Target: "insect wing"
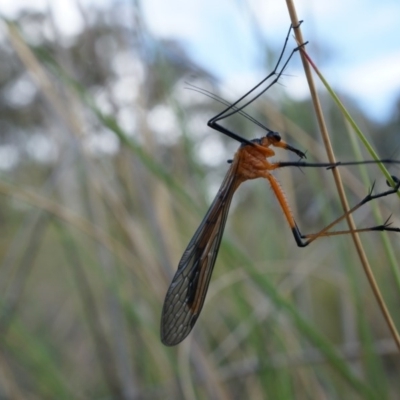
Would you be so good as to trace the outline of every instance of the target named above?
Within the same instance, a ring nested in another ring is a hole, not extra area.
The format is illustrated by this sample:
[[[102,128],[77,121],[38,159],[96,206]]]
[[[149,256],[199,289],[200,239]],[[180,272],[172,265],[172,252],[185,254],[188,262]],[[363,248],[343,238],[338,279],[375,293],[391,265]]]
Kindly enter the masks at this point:
[[[235,178],[236,164],[232,164],[221,187],[202,222],[188,245],[179,263],[177,271],[167,292],[163,307],[161,323],[161,340],[165,345],[172,346],[181,342],[191,331],[199,315],[203,305],[221,241],[231,201],[234,193],[240,182]]]

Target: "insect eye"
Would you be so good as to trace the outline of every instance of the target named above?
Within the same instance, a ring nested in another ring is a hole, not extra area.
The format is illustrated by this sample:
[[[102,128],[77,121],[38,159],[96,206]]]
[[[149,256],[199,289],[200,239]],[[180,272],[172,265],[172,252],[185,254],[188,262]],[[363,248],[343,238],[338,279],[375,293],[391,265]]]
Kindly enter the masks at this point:
[[[267,134],[267,138],[276,142],[277,142],[281,141],[281,137],[279,133],[277,132],[272,131]]]

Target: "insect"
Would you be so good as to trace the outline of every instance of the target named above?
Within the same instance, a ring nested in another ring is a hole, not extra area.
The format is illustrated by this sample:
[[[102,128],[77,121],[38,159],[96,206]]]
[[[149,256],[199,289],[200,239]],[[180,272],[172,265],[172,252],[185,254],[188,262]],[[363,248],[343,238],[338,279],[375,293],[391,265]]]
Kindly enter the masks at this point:
[[[289,208],[286,198],[278,182],[271,172],[285,166],[318,167],[327,167],[331,168],[341,165],[368,163],[363,161],[357,162],[329,164],[319,163],[307,163],[303,161],[293,162],[271,162],[267,159],[275,154],[273,148],[283,149],[294,153],[302,159],[305,158],[305,154],[282,140],[280,134],[269,129],[250,117],[243,109],[276,83],[293,55],[301,46],[293,50],[282,67],[278,71],[292,27],[286,37],[284,46],[273,72],[247,93],[208,122],[208,126],[240,142],[240,146],[230,163],[230,167],[215,198],[201,223],[188,245],[179,263],[177,271],[167,292],[162,312],[161,327],[161,341],[169,347],[178,344],[189,334],[198,318],[202,309],[219,249],[232,198],[236,190],[244,181],[259,178],[267,179],[279,203],[293,234],[295,241],[299,247],[304,247],[320,237],[350,233],[347,231],[328,231],[335,225],[364,204],[372,200],[397,192],[400,186],[400,181],[394,178],[396,185],[385,192],[377,194],[372,194],[373,186],[365,198],[350,210],[317,233],[310,235],[303,235],[300,231]],[[267,132],[265,136],[257,139],[247,140],[219,124],[220,121],[236,113],[241,113],[259,125]],[[400,232],[399,228],[391,227],[388,220],[384,224],[374,227],[358,229],[354,232],[377,231],[393,231]],[[239,107],[238,104],[275,74],[275,78],[270,84]]]

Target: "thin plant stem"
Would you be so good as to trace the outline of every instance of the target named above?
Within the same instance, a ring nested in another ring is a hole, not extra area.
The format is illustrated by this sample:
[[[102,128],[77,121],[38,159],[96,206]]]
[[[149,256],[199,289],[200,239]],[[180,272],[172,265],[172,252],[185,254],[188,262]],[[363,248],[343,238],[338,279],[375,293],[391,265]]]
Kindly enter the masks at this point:
[[[355,247],[363,268],[375,297],[381,310],[383,316],[395,341],[400,351],[400,337],[376,282],[360,239],[358,233],[352,232],[351,234]],[[318,122],[321,133],[328,157],[329,162],[335,163],[335,159],[324,117],[316,89],[311,72],[309,60],[304,49],[300,52],[303,65],[309,86],[312,99]],[[338,169],[334,168],[332,171],[342,206],[346,213],[349,208],[348,203]],[[292,0],[286,0],[289,13],[293,26],[298,26],[299,22],[294,4]],[[297,42],[300,44],[304,42],[300,27],[294,30]],[[350,214],[346,219],[351,231],[356,229],[354,221]]]

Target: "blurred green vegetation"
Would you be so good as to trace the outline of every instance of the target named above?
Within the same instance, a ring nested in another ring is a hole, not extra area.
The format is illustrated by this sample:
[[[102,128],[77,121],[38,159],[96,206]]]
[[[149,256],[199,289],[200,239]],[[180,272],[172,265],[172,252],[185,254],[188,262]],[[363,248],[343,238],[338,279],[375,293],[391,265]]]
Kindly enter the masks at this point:
[[[180,43],[152,38],[137,7],[130,27],[121,23],[112,11],[84,9],[86,25],[79,35],[66,38],[58,31],[50,14],[24,12],[14,21],[3,21],[3,39],[0,44],[0,175],[1,208],[0,267],[0,398],[31,399],[243,399],[379,399],[398,398],[400,363],[396,348],[365,279],[349,237],[322,239],[305,249],[298,249],[266,181],[244,183],[235,196],[205,307],[192,335],[176,348],[164,348],[159,339],[159,320],[164,296],[181,254],[203,215],[228,167],[226,163],[238,145],[205,127],[208,119],[222,109],[220,104],[198,93],[185,89],[185,80],[218,94],[218,81],[188,58]],[[330,171],[289,169],[277,172],[302,232],[313,233],[341,213]],[[311,102],[293,103],[278,86],[250,110],[253,116],[280,132],[293,145],[306,150],[309,161],[327,160],[319,142]],[[399,290],[389,265],[399,254],[397,234],[370,233],[362,236],[369,260],[396,324],[400,326],[398,310]],[[342,99],[382,156],[399,158],[399,112],[383,125],[372,122],[343,94]],[[321,94],[338,160],[352,160],[354,156],[343,118],[326,95]],[[352,204],[362,198],[375,179],[379,191],[386,186],[375,165],[365,170],[343,169],[343,177]],[[381,224],[391,213],[394,225],[400,226],[397,199],[379,199],[380,221],[375,221],[369,204],[356,214],[358,226]],[[226,123],[250,139],[263,134],[242,117]],[[360,177],[367,172],[367,182]]]

